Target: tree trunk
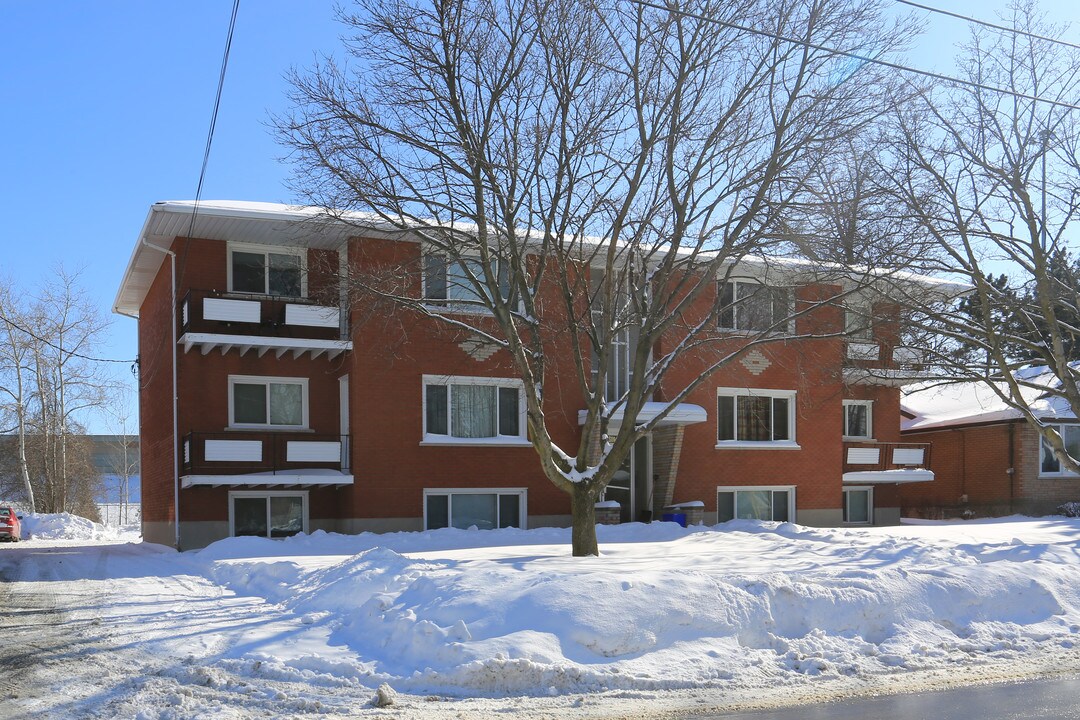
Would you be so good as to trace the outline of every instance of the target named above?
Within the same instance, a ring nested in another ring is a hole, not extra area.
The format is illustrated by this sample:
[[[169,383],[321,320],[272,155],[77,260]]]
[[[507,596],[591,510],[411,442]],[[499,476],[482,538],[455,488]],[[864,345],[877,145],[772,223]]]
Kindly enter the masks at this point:
[[[595,505],[596,499],[590,488],[583,483],[579,483],[574,486],[571,496],[572,518],[572,555],[576,557],[599,556],[597,540],[595,517]]]

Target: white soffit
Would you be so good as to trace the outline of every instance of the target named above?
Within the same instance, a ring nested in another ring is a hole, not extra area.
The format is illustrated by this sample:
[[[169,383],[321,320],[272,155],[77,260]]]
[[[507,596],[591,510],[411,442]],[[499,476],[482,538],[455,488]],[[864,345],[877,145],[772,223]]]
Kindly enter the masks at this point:
[[[202,486],[251,487],[267,488],[276,486],[289,487],[297,486],[306,487],[337,487],[353,485],[353,475],[344,473],[315,470],[311,471],[297,470],[279,472],[275,474],[201,475],[187,475],[180,478],[182,487],[186,488]]]
[[[343,352],[352,351],[353,341],[288,338],[264,336],[230,335],[207,333],[185,333],[178,341],[186,353],[197,346],[204,356],[218,348],[223,355],[236,348],[242,356],[253,349],[258,358],[272,350],[278,359],[287,353],[291,353],[295,359],[310,352],[312,360],[325,354],[328,359],[332,359]]]

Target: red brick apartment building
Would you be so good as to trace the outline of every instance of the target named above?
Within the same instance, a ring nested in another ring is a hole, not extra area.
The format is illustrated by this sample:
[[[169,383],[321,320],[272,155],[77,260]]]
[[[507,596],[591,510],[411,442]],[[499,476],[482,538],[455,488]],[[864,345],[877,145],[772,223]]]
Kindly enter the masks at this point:
[[[569,525],[569,498],[546,480],[527,438],[522,390],[501,353],[435,327],[430,319],[401,310],[382,318],[350,318],[348,305],[334,290],[335,268],[421,257],[421,243],[358,232],[347,224],[311,224],[308,210],[264,203],[202,202],[192,229],[192,202],[165,202],[152,205],[130,260],[113,309],[139,320],[141,447],[144,538],[191,549],[231,535],[282,536],[319,529],[346,533],[456,527],[528,527]],[[637,446],[605,497],[620,503],[621,520],[649,520],[677,503],[703,506],[705,522],[743,517],[825,526],[896,523],[900,519],[900,483],[931,480],[928,443],[900,441],[900,385],[911,380],[912,350],[897,346],[895,326],[843,333],[850,320],[840,308],[821,305],[797,320],[799,333],[814,324],[833,336],[782,341],[751,350],[717,373]],[[582,400],[575,384],[547,383],[545,410],[555,441],[576,446]],[[836,295],[840,287],[809,283],[791,289],[796,303]],[[760,282],[760,273],[749,265],[717,293],[739,293],[738,284]],[[764,407],[768,420],[749,433],[741,418]],[[699,372],[688,359],[670,381]],[[416,282],[417,294],[440,284]],[[874,303],[873,312],[887,315],[888,304]]]
[[[904,486],[900,500],[905,515],[928,518],[994,516],[1018,513],[1036,515],[1053,513],[1061,503],[1080,501],[1080,477],[1066,470],[1016,409],[1006,406],[990,388],[977,382],[915,387],[903,398],[903,438],[933,444],[934,450],[930,467],[936,478],[932,484]],[[1037,387],[1024,389],[1029,407],[1045,422],[1057,426],[1072,457],[1080,457],[1080,426],[1065,402],[1043,394]],[[1037,385],[1053,377],[1042,369],[1034,368],[1023,371]]]

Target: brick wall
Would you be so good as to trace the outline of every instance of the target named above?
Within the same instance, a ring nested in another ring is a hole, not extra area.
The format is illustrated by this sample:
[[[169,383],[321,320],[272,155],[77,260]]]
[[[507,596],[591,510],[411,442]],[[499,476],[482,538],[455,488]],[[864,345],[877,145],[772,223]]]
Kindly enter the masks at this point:
[[[172,271],[170,258],[163,254],[164,259],[141,306],[138,325],[139,369],[140,441],[142,519],[146,522],[167,522],[173,519],[174,490],[172,418],[172,332],[171,295]]]
[[[1019,462],[1019,441],[1016,422],[993,425],[910,433],[904,433],[904,440],[932,443],[930,469],[936,474],[933,482],[904,485],[901,490],[901,501],[904,512],[913,516],[944,517],[964,514],[981,516],[1007,514],[1022,495],[1021,483],[1009,471],[1014,461]]]
[[[984,426],[970,426],[917,433],[904,433],[905,440],[933,442],[931,468],[935,473],[935,480],[930,483],[905,486],[901,494],[905,511],[918,516],[938,517],[964,514],[976,516],[1006,515],[1013,512],[1037,515],[1052,513],[1061,503],[1080,500],[1080,478],[1039,477],[1040,443],[1037,433],[1021,420],[1008,423]]]
[[[445,324],[388,305],[382,307],[365,302],[352,308],[354,349],[349,359],[354,486],[342,491],[343,513],[362,518],[418,517],[423,513],[423,488],[527,487],[529,515],[564,515],[570,512],[569,497],[553,485],[543,473],[532,447],[457,447],[420,445],[423,433],[422,380],[423,374],[517,378],[506,353],[498,351],[486,359],[476,360],[461,345],[474,337],[471,333],[446,328]],[[572,366],[572,353],[555,341],[545,381],[545,416],[554,440],[563,448],[576,448],[580,433],[576,413],[584,406]],[[350,263],[374,282],[384,282],[420,296],[420,245],[366,238],[350,243]],[[553,296],[541,298],[556,328],[559,299]],[[416,272],[402,274],[401,268],[416,267]]]

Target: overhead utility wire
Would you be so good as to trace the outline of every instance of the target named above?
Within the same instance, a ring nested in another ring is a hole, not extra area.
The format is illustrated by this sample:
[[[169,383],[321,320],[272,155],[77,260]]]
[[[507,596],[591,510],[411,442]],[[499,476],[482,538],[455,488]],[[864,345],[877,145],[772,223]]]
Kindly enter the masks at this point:
[[[86,355],[63,348],[51,341],[38,335],[10,319],[2,314],[0,314],[0,319],[6,323],[11,327],[29,336],[34,339],[55,349],[67,355],[95,362],[121,363],[128,364],[134,362],[133,360],[126,360],[94,357]]]
[[[1054,106],[1080,111],[1080,105],[1049,99],[1008,90],[998,87],[961,79],[888,61],[833,48],[803,40],[765,31],[693,12],[682,10],[666,5],[662,5],[644,0],[630,0],[641,6],[673,13],[716,24],[743,32],[763,36],[860,61],[926,77],[957,85],[963,85]]]
[[[1064,46],[1075,49],[1080,50],[1080,45],[1030,32],[1017,28],[1000,25],[969,16],[914,2],[910,0],[894,0],[899,3],[934,13],[940,14],[997,30],[1025,36],[1031,38]]]
[[[208,131],[198,183],[187,236],[189,241],[193,234],[210,154],[220,106],[229,58],[231,46],[235,28],[240,0],[234,0],[221,64],[213,109]]]

